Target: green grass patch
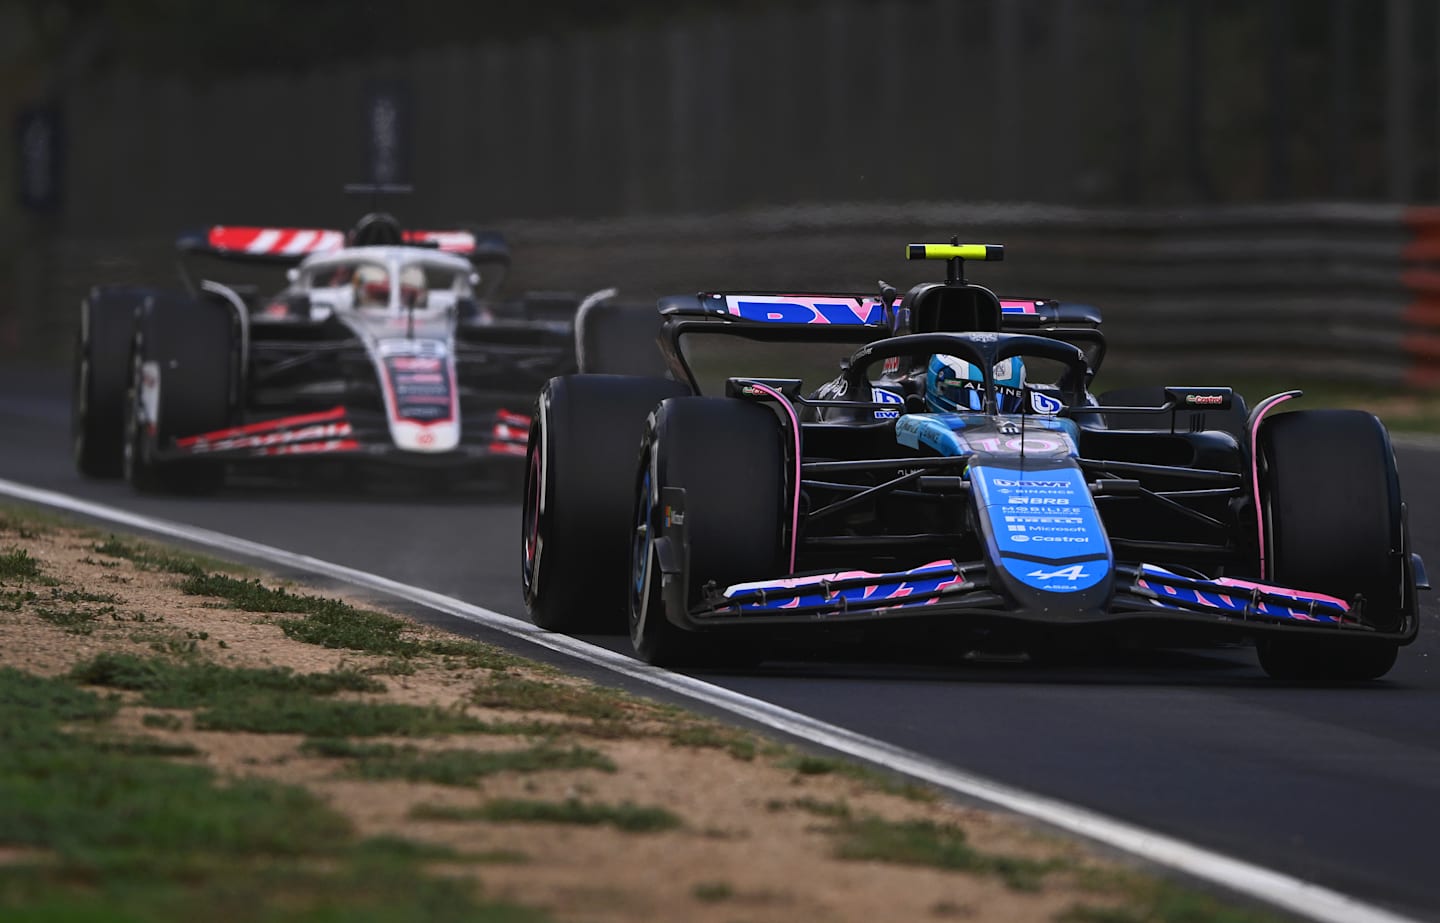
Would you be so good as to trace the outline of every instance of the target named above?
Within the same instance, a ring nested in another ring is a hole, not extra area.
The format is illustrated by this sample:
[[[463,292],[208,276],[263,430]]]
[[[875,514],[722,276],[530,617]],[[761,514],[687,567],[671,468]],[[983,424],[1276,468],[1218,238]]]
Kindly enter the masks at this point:
[[[498,673],[474,687],[470,697],[475,704],[491,708],[502,709],[551,712],[603,721],[611,721],[623,718],[626,713],[624,696],[612,690],[534,680]]]
[[[185,576],[199,576],[215,571],[243,572],[245,568],[204,555],[163,548],[136,541],[127,540],[111,535],[91,546],[91,552],[109,557],[129,560],[137,567],[144,570],[173,573]]]
[[[533,772],[556,770],[596,769],[609,772],[617,770],[614,764],[604,753],[580,747],[561,748],[548,744],[514,750],[488,751],[454,749],[424,750],[411,746],[359,743],[338,739],[316,739],[302,744],[302,752],[317,756],[354,760],[348,773],[360,778],[372,780],[399,780],[461,786],[472,785],[485,777],[502,772]]]
[[[30,513],[22,513],[12,508],[0,508],[0,532],[12,533],[23,540],[30,540],[45,534],[48,530]]]
[[[583,802],[575,798],[559,802],[519,799],[498,799],[475,808],[458,808],[434,805],[417,805],[410,815],[418,820],[525,822],[565,824],[588,826],[607,826],[627,832],[656,832],[680,828],[683,823],[678,816],[662,807],[637,805],[627,802],[616,805]]]
[[[1078,869],[1078,883],[1085,889],[1104,896],[1111,902],[1106,905],[1076,904],[1055,915],[1056,923],[1281,923],[1292,918],[1263,908],[1240,907],[1217,896],[1171,881],[1141,874],[1132,870],[1091,866]]]
[[[735,896],[735,891],[732,885],[723,881],[706,881],[696,883],[691,890],[691,894],[696,900],[706,903],[716,903],[728,900]]]
[[[154,708],[194,708],[196,729],[267,733],[291,733],[317,737],[424,736],[463,733],[513,733],[510,727],[500,728],[455,710],[379,702],[337,701],[330,697],[342,692],[373,693],[385,691],[384,685],[372,677],[353,670],[303,674],[280,668],[255,669],[226,667],[204,661],[143,658],[128,654],[105,653],[75,667],[69,675],[79,683],[142,693],[140,703]]]
[[[142,726],[162,730],[177,731],[183,729],[185,721],[177,715],[161,713],[153,713],[142,716]]]
[[[94,621],[103,613],[92,610],[72,609],[59,610],[40,606],[36,606],[33,610],[35,615],[41,619],[64,629],[69,633],[87,635],[92,633],[94,629]]]
[[[18,612],[26,605],[38,601],[40,598],[38,594],[31,590],[0,591],[0,611]]]
[[[309,696],[281,695],[264,695],[249,698],[218,702],[197,712],[195,718],[196,729],[269,734],[297,734],[322,738],[386,736],[419,737],[467,733],[509,733],[459,712],[436,708],[389,703],[371,703],[319,700]]]
[[[224,923],[330,923],[335,920],[506,923],[540,923],[544,915],[511,905],[478,901],[469,882],[428,876],[422,863],[457,858],[450,850],[388,838],[358,841],[346,820],[303,789],[250,779],[219,781],[207,767],[168,760],[180,747],[144,739],[114,739],[98,734],[118,703],[73,683],[0,668],[0,826],[6,845],[26,851],[0,865],[0,919],[108,923],[187,923],[198,918]]]
[[[57,588],[52,590],[50,595],[53,600],[71,604],[92,603],[97,604],[116,605],[122,601],[118,595],[111,593],[96,593],[83,590],[61,590]]]
[[[177,743],[142,737],[98,737],[93,741],[98,750],[108,753],[138,756],[175,757],[190,757],[199,755],[200,751],[190,744]]]
[[[501,671],[524,665],[532,666],[528,661],[489,645],[457,639],[415,640],[404,636],[415,627],[406,620],[371,610],[361,609],[337,599],[264,586],[258,579],[239,579],[218,573],[196,573],[188,575],[179,588],[185,593],[222,599],[245,611],[305,616],[277,620],[284,633],[294,640],[325,647],[385,655],[395,658],[383,671],[397,674],[405,669],[401,664],[405,659],[428,655],[456,660],[462,668]]]
[[[687,724],[670,729],[667,735],[672,746],[700,748],[710,748],[723,750],[736,759],[752,762],[757,753],[757,745],[753,736],[741,730],[714,724]]]
[[[41,574],[39,563],[25,548],[12,548],[0,554],[0,581],[11,582],[22,582],[39,578]]]
[[[807,754],[796,754],[792,752],[779,758],[778,765],[782,768],[790,769],[800,776],[817,776],[834,774],[853,779],[874,789],[915,801],[929,803],[936,801],[938,796],[934,789],[925,785],[839,758]]]
[[[835,855],[844,859],[879,861],[998,876],[1013,891],[1037,891],[1046,874],[1063,867],[1058,861],[1044,861],[982,853],[968,844],[964,831],[957,826],[925,820],[898,822],[869,817],[845,821],[835,829],[840,838]]]
[[[844,800],[831,802],[807,797],[786,800],[774,799],[766,803],[767,810],[774,812],[782,811],[792,808],[798,809],[817,816],[835,819],[850,819],[851,811],[848,804]]]
[[[285,668],[231,668],[208,662],[178,662],[162,658],[145,658],[123,653],[104,653],[73,667],[70,676],[81,683],[144,693],[143,702],[154,707],[168,708],[205,706],[262,693],[297,693],[326,696],[341,692],[384,692],[386,687],[375,679],[353,670],[339,670],[327,673],[300,674]]]

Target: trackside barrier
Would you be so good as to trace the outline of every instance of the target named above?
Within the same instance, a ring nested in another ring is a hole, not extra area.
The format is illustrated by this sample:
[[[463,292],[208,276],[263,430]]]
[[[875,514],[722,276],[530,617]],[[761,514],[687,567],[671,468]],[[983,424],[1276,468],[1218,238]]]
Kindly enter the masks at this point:
[[[1069,208],[1026,204],[956,204],[921,202],[765,208],[707,216],[485,222],[505,229],[515,253],[511,290],[618,287],[626,300],[705,289],[873,290],[881,278],[903,289],[935,274],[903,258],[907,240],[946,240],[952,235],[1007,244],[1006,262],[987,264],[970,275],[1004,295],[1050,297],[1101,306],[1111,344],[1107,371],[1218,381],[1229,376],[1322,377],[1341,382],[1440,388],[1440,209],[1353,203],[1306,203],[1162,210]],[[29,343],[42,342],[57,357],[68,348],[81,295],[97,281],[172,283],[175,274],[167,240],[66,238],[49,261],[56,274],[44,296],[28,304]]]
[[[1405,334],[1403,346],[1410,368],[1409,383],[1417,387],[1428,388],[1440,387],[1440,207],[1416,207],[1407,210],[1405,219],[1412,236],[1404,251],[1405,266],[1402,276],[1403,284],[1410,297],[1404,314]]]

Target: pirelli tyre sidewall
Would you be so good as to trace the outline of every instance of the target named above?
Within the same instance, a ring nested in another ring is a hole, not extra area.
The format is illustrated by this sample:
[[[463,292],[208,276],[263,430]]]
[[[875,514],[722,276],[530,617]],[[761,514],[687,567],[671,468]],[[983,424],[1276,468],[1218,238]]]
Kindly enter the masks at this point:
[[[538,395],[530,430],[522,508],[521,565],[523,592],[528,614],[535,625],[553,631],[619,633],[625,629],[625,588],[632,507],[632,482],[645,422],[651,410],[667,398],[690,393],[687,387],[669,379],[604,375],[571,375],[550,379]]]
[[[605,300],[584,303],[576,319],[576,349],[579,366],[582,372],[653,376],[662,376],[666,371],[667,363],[657,344],[661,329],[662,318],[653,302],[631,302]]]
[[[136,311],[149,292],[143,289],[129,288],[95,287],[82,299],[72,364],[71,431],[74,462],[79,473],[89,478],[119,478],[123,472],[125,402],[130,370],[130,346]]]
[[[682,488],[688,553],[684,561],[688,605],[697,604],[706,586],[723,587],[739,582],[782,575],[788,569],[782,551],[785,486],[783,430],[777,415],[769,407],[733,399],[685,397],[668,400],[655,411],[649,422],[635,484],[635,537],[631,547],[630,634],[637,656],[649,663],[665,666],[723,663],[747,658],[746,638],[689,632],[675,624],[680,614],[667,612],[661,592],[661,576],[654,542],[667,527],[661,498],[666,488]]]
[[[139,491],[196,494],[210,493],[223,485],[224,464],[202,459],[166,459],[159,457],[180,438],[217,430],[236,422],[237,336],[233,312],[219,302],[192,299],[182,295],[157,295],[147,298],[136,316],[129,353],[129,371],[125,402],[125,440],[122,465],[126,479]]]
[[[1407,598],[1403,516],[1399,477],[1388,433],[1375,415],[1355,410],[1308,410],[1274,415],[1262,422],[1256,442],[1268,578],[1279,585],[1335,596],[1349,601],[1363,597],[1362,619],[1378,631],[1395,632],[1403,626]],[[1289,637],[1274,631],[1256,639],[1262,666],[1277,678],[1307,680],[1366,680],[1383,675],[1395,661],[1397,642],[1368,640],[1359,632],[1335,638]]]

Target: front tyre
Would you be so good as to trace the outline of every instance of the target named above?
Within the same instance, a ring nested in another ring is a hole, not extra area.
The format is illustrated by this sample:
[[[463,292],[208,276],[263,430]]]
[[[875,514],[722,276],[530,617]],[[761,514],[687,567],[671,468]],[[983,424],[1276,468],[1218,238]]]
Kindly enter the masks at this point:
[[[1375,415],[1355,410],[1313,410],[1280,414],[1262,423],[1257,442],[1263,522],[1269,578],[1283,586],[1330,595],[1349,601],[1362,597],[1361,619],[1379,632],[1399,631],[1405,618],[1404,549],[1400,484],[1388,433]],[[1395,663],[1397,642],[1359,637],[1289,637],[1277,632],[1256,641],[1262,667],[1275,678],[1308,681],[1359,681],[1382,677]]]
[[[94,288],[82,302],[72,369],[71,431],[74,462],[79,473],[88,478],[116,478],[122,476],[125,433],[125,400],[129,374],[130,339],[135,311],[147,294],[144,290]]]
[[[233,414],[232,382],[237,373],[236,339],[231,312],[225,307],[208,302],[171,297],[156,299],[147,313],[138,317],[132,340],[124,416],[123,474],[138,492],[201,495],[215,492],[223,486],[225,471],[221,461],[165,459],[161,453],[179,438],[215,431],[231,425]]]
[[[687,587],[686,605],[699,603],[707,587],[718,589],[744,581],[785,575],[789,565],[783,554],[785,495],[784,432],[775,413],[763,406],[730,399],[690,397],[668,400],[653,413],[646,431],[636,483],[630,570],[630,636],[638,658],[661,667],[729,663],[753,658],[756,652],[751,639],[685,631],[667,618],[656,542],[665,527],[666,512],[659,501],[665,488],[683,488],[688,561],[681,562]]]
[[[634,469],[647,414],[666,398],[690,393],[684,385],[666,379],[597,375],[573,375],[551,379],[541,391],[531,423],[522,510],[521,555],[524,600],[532,622],[543,629],[574,633],[623,631],[625,604],[624,586],[619,577],[626,567]]]

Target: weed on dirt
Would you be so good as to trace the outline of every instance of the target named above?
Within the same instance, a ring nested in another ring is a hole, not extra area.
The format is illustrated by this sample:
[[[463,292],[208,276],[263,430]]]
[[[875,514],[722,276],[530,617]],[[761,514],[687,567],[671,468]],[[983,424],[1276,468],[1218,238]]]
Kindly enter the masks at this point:
[[[565,824],[587,826],[607,826],[627,832],[656,832],[680,828],[683,822],[677,815],[661,807],[637,805],[627,802],[615,805],[569,799],[562,801],[545,801],[518,799],[498,799],[473,808],[418,804],[410,813],[417,820],[521,822]]]
[[[125,540],[112,535],[93,544],[90,551],[108,557],[128,560],[142,570],[167,572],[187,576],[198,576],[215,570],[237,572],[245,569],[204,555],[177,551],[130,540]]]
[[[1043,861],[989,854],[977,850],[968,843],[965,832],[957,826],[924,820],[894,822],[872,817],[843,821],[836,831],[840,838],[835,854],[844,859],[879,861],[996,875],[1013,891],[1037,891],[1047,874],[1062,867],[1058,861]]]
[[[301,751],[316,756],[353,760],[348,772],[356,777],[373,780],[399,779],[407,781],[462,786],[473,785],[482,778],[502,772],[536,772],[550,770],[596,769],[607,772],[616,772],[616,765],[604,753],[580,747],[562,748],[547,744],[507,751],[445,750],[422,750],[416,747],[385,744],[368,744],[336,739],[307,740]]]
[[[0,553],[0,580],[9,583],[22,582],[39,578],[41,573],[38,561],[32,557],[27,549],[21,548],[13,548]]]

